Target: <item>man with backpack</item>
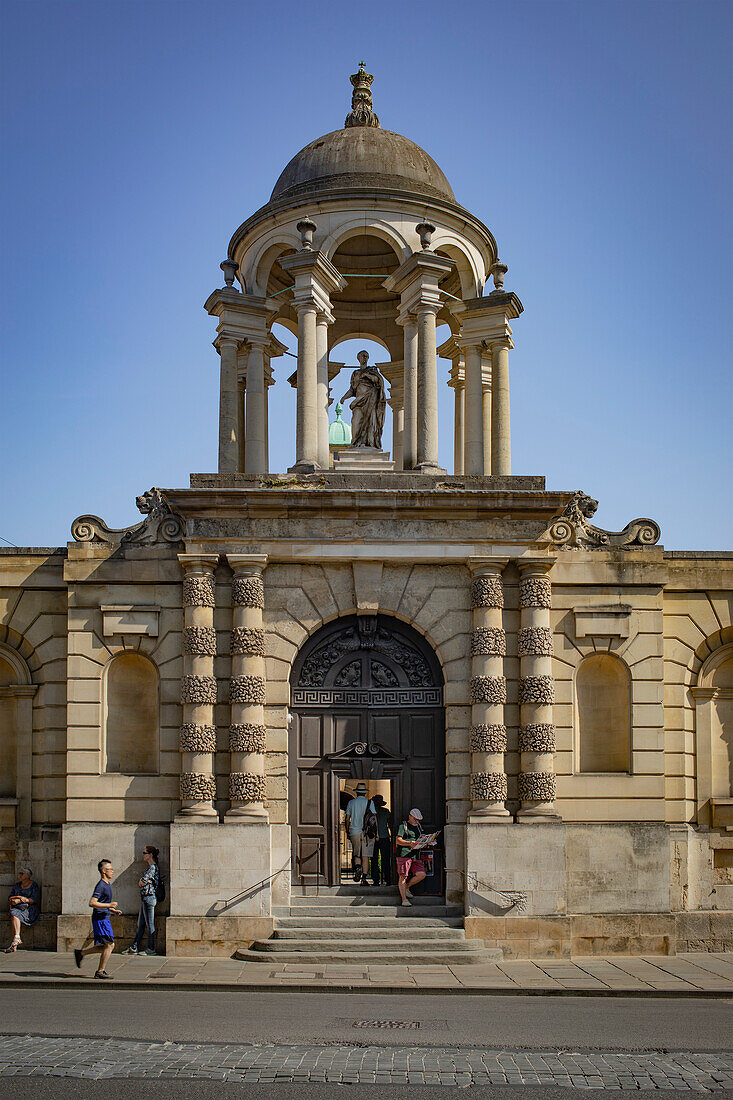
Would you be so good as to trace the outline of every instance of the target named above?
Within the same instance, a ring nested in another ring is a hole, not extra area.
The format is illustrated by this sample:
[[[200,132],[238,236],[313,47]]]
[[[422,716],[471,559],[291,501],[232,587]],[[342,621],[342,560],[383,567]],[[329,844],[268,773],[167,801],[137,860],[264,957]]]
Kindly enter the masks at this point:
[[[374,808],[368,797],[368,792],[365,783],[361,782],[357,785],[355,797],[351,799],[346,808],[345,815],[346,826],[352,847],[355,866],[354,875],[354,881],[358,883],[363,879],[365,885],[368,885],[367,877],[369,862],[368,850],[369,842],[364,830],[366,814],[374,815]]]

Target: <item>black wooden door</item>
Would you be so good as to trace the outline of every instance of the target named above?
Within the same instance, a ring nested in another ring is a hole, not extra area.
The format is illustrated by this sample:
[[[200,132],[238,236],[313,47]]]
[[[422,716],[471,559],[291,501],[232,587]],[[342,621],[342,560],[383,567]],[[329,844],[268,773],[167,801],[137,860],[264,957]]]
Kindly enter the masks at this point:
[[[291,687],[291,719],[289,743],[289,816],[292,832],[292,883],[329,886],[338,882],[339,781],[328,756],[357,744],[367,747],[358,777],[374,775],[368,771],[369,748],[375,745],[405,760],[393,770],[391,809],[396,822],[404,818],[414,805],[422,810],[426,829],[441,828],[445,822],[445,743],[441,672],[436,658],[418,635],[404,624],[383,616],[337,620],[310,639],[294,663]]]

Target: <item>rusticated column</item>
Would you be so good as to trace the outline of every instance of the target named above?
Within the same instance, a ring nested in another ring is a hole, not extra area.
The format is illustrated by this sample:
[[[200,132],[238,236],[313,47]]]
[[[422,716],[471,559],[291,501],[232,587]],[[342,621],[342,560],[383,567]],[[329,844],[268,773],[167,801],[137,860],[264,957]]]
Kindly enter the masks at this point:
[[[504,765],[507,737],[504,712],[507,696],[504,662],[506,643],[502,620],[503,598],[502,571],[507,559],[475,559],[468,562],[473,575],[472,586],[473,627],[471,641],[472,666],[470,688],[472,708],[470,738],[471,760],[471,818],[504,820],[510,815],[505,805],[507,794],[507,781]]]
[[[520,572],[520,628],[518,636],[518,652],[520,659],[520,681],[519,685],[520,725],[519,742],[520,758],[519,793],[521,805],[518,815],[519,820],[554,819],[558,817],[554,806],[556,783],[554,762],[555,746],[555,728],[553,723],[554,681],[552,672],[551,583],[547,574],[552,567],[553,561],[525,562],[517,562]]]
[[[267,561],[266,556],[229,554],[227,558],[233,571],[232,588],[231,676],[230,687],[231,721],[229,737],[230,761],[229,794],[231,807],[225,815],[228,820],[267,820],[268,816],[265,806],[265,764],[266,730],[264,722],[264,708],[266,688],[263,620],[264,592],[262,574]]]
[[[216,751],[216,728],[214,722],[214,711],[217,695],[217,684],[214,672],[214,661],[216,654],[216,636],[214,627],[215,583],[214,573],[219,555],[178,554],[184,572],[183,583],[184,628],[183,633],[183,673],[181,683],[182,723],[179,738],[181,757],[180,793],[181,807],[176,819],[216,819],[215,798],[214,755]]]

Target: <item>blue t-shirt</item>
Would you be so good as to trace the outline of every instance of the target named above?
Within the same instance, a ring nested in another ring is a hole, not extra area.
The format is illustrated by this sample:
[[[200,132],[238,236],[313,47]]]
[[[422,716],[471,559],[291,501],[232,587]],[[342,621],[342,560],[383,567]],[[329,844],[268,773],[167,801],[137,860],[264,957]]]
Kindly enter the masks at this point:
[[[351,800],[348,804],[345,811],[346,815],[350,820],[350,834],[362,833],[365,814],[370,801],[364,796],[360,795]]]
[[[100,879],[93,892],[92,896],[101,902],[108,903],[112,901],[112,890],[110,884],[103,879]],[[104,920],[108,920],[110,916],[110,910],[106,908],[102,909],[94,907],[92,910],[92,922],[98,922]]]

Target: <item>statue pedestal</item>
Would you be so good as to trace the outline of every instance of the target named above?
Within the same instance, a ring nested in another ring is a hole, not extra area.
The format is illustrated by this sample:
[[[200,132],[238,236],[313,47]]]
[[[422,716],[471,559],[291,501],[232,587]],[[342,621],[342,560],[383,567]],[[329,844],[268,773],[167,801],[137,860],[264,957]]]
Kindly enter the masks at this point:
[[[394,462],[390,460],[389,453],[367,447],[348,447],[333,454],[333,472],[364,473],[371,473],[394,472]]]

